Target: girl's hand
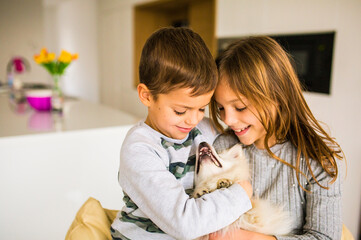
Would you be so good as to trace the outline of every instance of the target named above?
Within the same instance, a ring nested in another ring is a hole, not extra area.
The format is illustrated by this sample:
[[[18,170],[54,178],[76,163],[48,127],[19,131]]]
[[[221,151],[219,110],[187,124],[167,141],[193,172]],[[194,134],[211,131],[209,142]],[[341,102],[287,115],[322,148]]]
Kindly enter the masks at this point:
[[[210,234],[209,236],[209,240],[275,240],[277,239],[273,236],[266,235],[241,229],[239,229],[228,233],[224,235],[223,236],[215,233]]]
[[[251,199],[253,192],[252,186],[250,182],[248,181],[239,181],[241,182],[237,182],[245,191],[250,199]]]

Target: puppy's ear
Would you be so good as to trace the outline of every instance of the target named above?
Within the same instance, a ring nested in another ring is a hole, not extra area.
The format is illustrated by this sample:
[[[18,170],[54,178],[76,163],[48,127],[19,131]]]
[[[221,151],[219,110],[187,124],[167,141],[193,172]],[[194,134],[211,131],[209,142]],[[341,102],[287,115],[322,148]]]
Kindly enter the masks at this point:
[[[150,107],[151,104],[153,100],[153,97],[150,91],[146,85],[142,83],[139,83],[137,87],[138,95],[140,100],[145,106]]]
[[[222,153],[222,157],[227,158],[231,158],[235,159],[241,157],[239,156],[243,156],[243,149],[241,144],[237,144],[235,145],[229,149],[225,151]]]

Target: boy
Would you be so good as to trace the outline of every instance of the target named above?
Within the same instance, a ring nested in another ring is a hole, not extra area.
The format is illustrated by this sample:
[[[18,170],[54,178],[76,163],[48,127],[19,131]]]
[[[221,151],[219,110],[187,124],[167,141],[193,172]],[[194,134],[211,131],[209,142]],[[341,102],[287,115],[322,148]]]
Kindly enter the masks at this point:
[[[146,120],[140,122],[129,131],[122,146],[121,153],[119,176],[119,182],[124,192],[124,198],[125,206],[114,221],[111,229],[113,239],[193,239],[215,231],[231,223],[251,208],[250,197],[252,191],[249,183],[241,183],[233,185],[227,189],[217,190],[198,199],[190,198],[188,194],[192,192],[195,158],[195,151],[198,144],[203,141],[212,143],[217,135],[212,125],[207,118],[203,120],[205,108],[209,103],[217,83],[218,77],[215,63],[209,51],[200,36],[189,29],[183,28],[163,28],[154,33],[147,41],[143,49],[139,69],[140,83],[137,88],[140,100],[148,109],[148,114]]]

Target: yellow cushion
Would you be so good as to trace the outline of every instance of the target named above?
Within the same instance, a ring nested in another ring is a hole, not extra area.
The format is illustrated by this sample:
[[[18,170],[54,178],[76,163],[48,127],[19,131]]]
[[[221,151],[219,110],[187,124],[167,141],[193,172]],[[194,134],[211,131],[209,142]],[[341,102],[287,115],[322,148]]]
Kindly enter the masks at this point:
[[[99,201],[95,199],[90,197],[82,206],[78,211],[75,218],[68,231],[65,240],[85,240],[83,239],[92,240],[112,240],[110,232],[110,226],[117,214],[118,210],[114,210],[104,209],[101,205]],[[343,225],[342,234],[341,240],[354,240],[352,235],[345,225]]]
[[[344,225],[343,226],[342,231],[342,235],[341,240],[354,240],[354,238],[348,228]]]
[[[93,240],[111,240],[110,226],[118,211],[114,210],[104,209],[101,205],[99,201],[93,198],[89,198],[78,211],[75,218],[68,231],[66,235],[65,240],[82,240],[86,239]]]

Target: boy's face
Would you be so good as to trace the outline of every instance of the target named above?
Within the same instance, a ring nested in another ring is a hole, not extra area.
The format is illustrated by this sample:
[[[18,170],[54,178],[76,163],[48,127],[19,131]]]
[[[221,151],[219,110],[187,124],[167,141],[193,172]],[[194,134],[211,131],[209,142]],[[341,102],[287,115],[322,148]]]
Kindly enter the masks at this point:
[[[199,96],[191,96],[192,89],[188,88],[181,88],[172,91],[166,94],[159,94],[156,101],[152,96],[150,99],[148,106],[148,115],[145,122],[152,128],[168,137],[175,139],[184,139],[193,128],[201,121],[204,116],[205,107],[208,105],[213,94],[213,91]]]

